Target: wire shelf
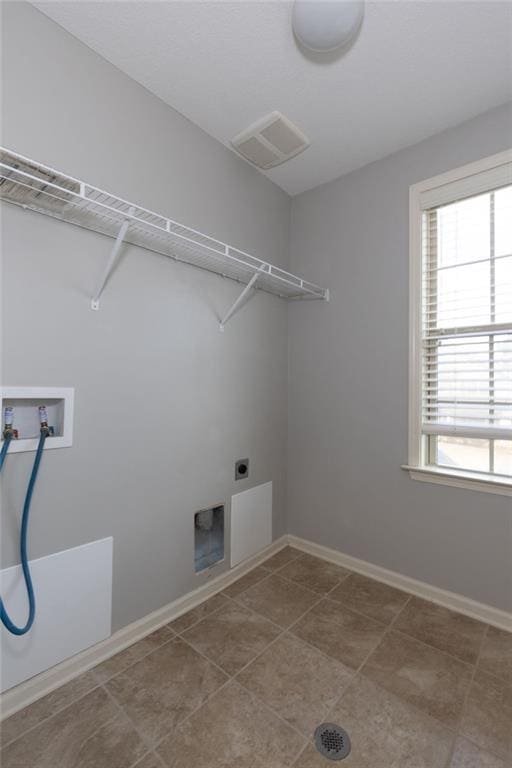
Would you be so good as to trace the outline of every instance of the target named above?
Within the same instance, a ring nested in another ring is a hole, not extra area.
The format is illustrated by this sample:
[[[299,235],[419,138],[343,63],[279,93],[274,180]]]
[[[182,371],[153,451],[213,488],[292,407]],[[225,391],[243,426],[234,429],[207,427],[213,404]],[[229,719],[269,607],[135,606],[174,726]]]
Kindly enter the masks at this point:
[[[246,285],[257,275],[257,288],[283,298],[292,299],[328,299],[328,291],[314,284],[229,245],[166,217],[136,205],[75,178],[68,176],[4,148],[0,148],[0,199],[43,214],[116,238],[123,224],[127,222],[124,240],[129,243],[226,277]]]

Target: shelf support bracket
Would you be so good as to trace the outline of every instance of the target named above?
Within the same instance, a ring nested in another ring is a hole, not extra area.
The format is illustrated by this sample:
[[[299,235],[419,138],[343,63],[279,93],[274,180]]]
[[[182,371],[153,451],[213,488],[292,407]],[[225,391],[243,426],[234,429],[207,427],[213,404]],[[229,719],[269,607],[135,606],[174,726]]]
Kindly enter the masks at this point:
[[[107,282],[112,272],[118,257],[122,245],[130,224],[130,219],[125,219],[120,228],[111,252],[91,301],[91,309],[96,311],[99,310],[99,300]],[[132,213],[133,209],[129,211]]]
[[[220,323],[220,331],[224,333],[224,328],[227,323],[236,313],[239,310],[246,299],[247,295],[250,293],[261,274],[266,269],[263,264],[256,273],[252,277],[241,293],[227,312]]]

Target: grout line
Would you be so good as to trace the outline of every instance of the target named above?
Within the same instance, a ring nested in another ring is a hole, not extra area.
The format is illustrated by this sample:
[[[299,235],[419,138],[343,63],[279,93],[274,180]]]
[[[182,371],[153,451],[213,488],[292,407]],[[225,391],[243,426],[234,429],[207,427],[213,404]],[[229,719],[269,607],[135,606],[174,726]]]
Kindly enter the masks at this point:
[[[360,664],[355,673],[356,675],[361,672],[363,668],[371,656],[376,652],[378,648],[382,643],[385,638],[392,632],[395,624],[398,620],[402,612],[410,602],[412,596],[409,596],[402,607],[386,628],[379,640],[376,644],[374,648],[369,652],[361,664]]]
[[[142,765],[143,761],[149,756],[154,757],[157,761],[158,765],[162,768],[166,768],[165,764],[160,757],[154,750],[149,750],[151,751],[146,752],[142,757],[138,759],[136,763],[132,764],[129,768],[137,768]]]
[[[384,629],[388,628],[388,624],[360,612],[331,599],[326,595],[321,595],[320,600],[311,607],[306,613],[309,613],[320,601],[327,600],[331,603],[337,606],[342,610],[351,613],[355,614],[357,616],[373,622],[378,625]],[[295,626],[304,616],[304,614],[294,621],[291,627]],[[392,623],[395,619],[393,618]]]
[[[125,716],[130,724],[141,740],[143,744],[147,746],[149,752],[152,748],[150,740],[145,735],[139,728],[132,719],[122,706],[108,689],[106,686],[102,685],[101,688],[105,692],[107,696],[114,704],[118,710],[120,712]]]
[[[298,761],[301,757],[308,747],[309,745],[314,743],[312,739],[308,739],[299,752],[296,756],[291,764],[290,768],[293,768],[293,766],[296,766]],[[325,718],[324,722],[328,722],[328,713],[325,717]]]
[[[504,764],[503,768],[509,768],[508,764],[503,762],[509,758],[499,754],[490,749],[479,744],[470,737],[460,733],[455,735],[455,743],[459,737],[460,738],[468,742],[474,747],[478,750],[490,755],[500,762]],[[449,763],[443,768],[451,768]],[[476,767],[480,768],[480,766]]]
[[[446,764],[446,768],[449,768],[453,757],[457,736],[462,735],[460,729],[465,712],[470,693],[471,691],[478,667],[478,663],[482,652],[483,646],[489,630],[489,625],[487,625],[482,635],[476,659],[468,685],[457,721],[455,728],[455,736],[450,753],[449,758]]]
[[[137,762],[132,763],[128,766],[125,768],[137,768],[137,766],[140,766],[145,759],[153,753],[150,751],[146,751],[142,756],[135,761]]]
[[[269,712],[282,723],[292,730],[303,740],[307,741],[307,737],[297,728],[289,722],[280,714],[267,703],[262,700],[259,695],[247,687],[237,679],[233,679],[233,683],[241,687],[251,698],[256,700],[261,707]]]
[[[335,585],[325,592],[319,592],[293,579],[282,574],[279,571],[274,574],[278,575],[281,579],[298,587],[305,589],[318,595],[323,598],[327,597],[329,595],[337,589],[351,574],[349,573],[342,577],[337,581]],[[334,602],[340,602],[338,601],[333,601]]]
[[[197,648],[189,641],[183,637],[178,638],[184,643],[194,652],[214,667],[226,677],[228,678],[228,681],[234,677],[230,674],[224,669],[216,662],[210,658],[203,652]],[[225,685],[223,683],[222,687]]]

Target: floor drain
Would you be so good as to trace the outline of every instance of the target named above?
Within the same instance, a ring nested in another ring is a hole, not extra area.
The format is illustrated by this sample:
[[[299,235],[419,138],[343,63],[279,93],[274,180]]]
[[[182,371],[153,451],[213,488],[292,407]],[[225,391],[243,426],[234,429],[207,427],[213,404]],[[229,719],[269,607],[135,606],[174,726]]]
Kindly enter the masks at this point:
[[[329,759],[338,761],[347,757],[351,750],[351,744],[349,736],[344,729],[337,725],[330,723],[323,723],[315,729],[314,739],[317,750],[324,756]]]

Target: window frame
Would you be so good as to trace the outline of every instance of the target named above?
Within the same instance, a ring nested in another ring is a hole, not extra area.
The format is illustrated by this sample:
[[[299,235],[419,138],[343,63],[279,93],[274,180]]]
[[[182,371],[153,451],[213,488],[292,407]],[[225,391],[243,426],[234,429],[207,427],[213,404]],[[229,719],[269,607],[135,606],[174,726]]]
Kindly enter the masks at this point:
[[[447,469],[439,466],[422,463],[422,443],[423,437],[421,428],[422,376],[422,263],[423,256],[422,245],[422,228],[423,212],[420,197],[429,191],[470,177],[512,162],[512,149],[482,159],[417,183],[409,187],[409,354],[408,463],[401,466],[409,472],[411,479],[512,496],[512,479],[485,473],[470,472],[455,468]]]

